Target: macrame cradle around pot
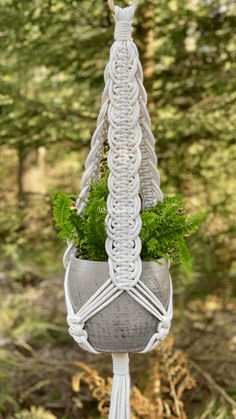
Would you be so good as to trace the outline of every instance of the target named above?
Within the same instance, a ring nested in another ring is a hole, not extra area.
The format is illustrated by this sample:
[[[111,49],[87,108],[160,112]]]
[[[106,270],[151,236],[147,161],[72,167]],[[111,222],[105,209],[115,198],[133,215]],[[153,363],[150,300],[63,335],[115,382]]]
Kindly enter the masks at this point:
[[[115,14],[115,41],[111,48],[110,59],[105,71],[105,86],[96,129],[92,138],[90,151],[85,164],[85,171],[81,183],[81,192],[77,201],[77,212],[82,214],[92,181],[97,182],[100,170],[100,163],[104,154],[104,143],[108,141],[109,148],[107,161],[109,169],[106,226],[107,235],[106,246],[108,262],[82,260],[76,257],[78,251],[70,242],[64,256],[64,264],[66,269],[65,282],[65,295],[68,314],[69,333],[82,348],[93,353],[108,352],[112,353],[113,363],[113,381],[109,419],[130,419],[129,396],[130,382],[128,352],[147,352],[157,346],[169,332],[172,315],[172,287],[168,261],[164,259],[151,262],[142,262],[140,257],[141,247],[140,233],[141,227],[140,210],[153,206],[157,202],[163,200],[154,146],[155,142],[150,127],[150,118],[146,108],[147,99],[143,83],[143,74],[136,47],[131,38],[131,23],[134,13],[134,5],[122,9],[116,6],[114,10]]]

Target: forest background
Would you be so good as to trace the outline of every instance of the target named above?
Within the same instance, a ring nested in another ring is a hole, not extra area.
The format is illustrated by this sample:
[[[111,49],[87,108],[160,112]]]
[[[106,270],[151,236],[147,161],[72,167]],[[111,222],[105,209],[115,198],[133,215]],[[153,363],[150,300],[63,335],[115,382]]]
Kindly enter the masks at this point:
[[[0,143],[1,147],[0,238],[0,291],[0,418],[45,419],[102,418],[106,416],[110,389],[110,361],[107,356],[93,357],[81,351],[68,335],[65,319],[62,258],[65,246],[57,237],[52,219],[52,194],[57,190],[78,194],[84,162],[95,126],[104,82],[103,73],[113,38],[113,19],[106,0],[0,0]],[[134,21],[134,38],[140,53],[156,145],[164,195],[182,194],[189,213],[205,213],[205,218],[198,232],[188,242],[193,258],[193,272],[191,277],[173,264],[172,270],[175,292],[175,318],[171,337],[156,351],[146,356],[133,355],[131,359],[133,381],[132,400],[133,418],[160,419],[164,418],[227,419],[236,417],[236,350],[235,253],[236,249],[235,228],[236,196],[235,192],[236,122],[236,3],[230,0],[140,0]]]

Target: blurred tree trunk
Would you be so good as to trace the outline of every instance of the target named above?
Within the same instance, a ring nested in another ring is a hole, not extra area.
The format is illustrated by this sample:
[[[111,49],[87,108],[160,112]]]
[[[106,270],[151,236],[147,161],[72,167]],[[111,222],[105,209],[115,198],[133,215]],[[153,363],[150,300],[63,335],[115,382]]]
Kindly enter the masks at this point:
[[[38,246],[42,237],[41,232],[43,232],[48,222],[48,210],[46,194],[47,191],[45,163],[45,156],[46,150],[43,146],[34,149],[22,148],[19,152],[18,181],[19,209],[22,215],[22,226],[21,224],[22,233],[33,246]]]
[[[140,8],[139,12],[137,30],[137,39],[141,41],[139,41],[139,45],[140,59],[143,67],[144,75],[144,85],[149,96],[148,107],[151,113],[154,108],[154,105],[151,94],[153,90],[153,83],[155,76],[155,66],[154,47],[155,27],[154,4],[154,0],[146,0],[144,6]]]
[[[45,195],[46,191],[45,161],[45,154],[46,152],[45,147],[38,147],[40,148],[30,150],[25,148],[20,149],[18,154],[19,158],[18,181],[18,194],[21,199],[30,205],[30,201],[36,197]]]

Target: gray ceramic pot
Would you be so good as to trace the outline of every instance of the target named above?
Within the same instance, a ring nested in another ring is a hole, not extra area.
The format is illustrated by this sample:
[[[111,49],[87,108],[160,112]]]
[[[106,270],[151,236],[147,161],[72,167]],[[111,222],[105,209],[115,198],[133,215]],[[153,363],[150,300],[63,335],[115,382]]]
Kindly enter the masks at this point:
[[[150,313],[141,306],[130,296],[125,291],[109,305],[86,322],[85,328],[88,333],[89,341],[96,351],[107,352],[139,352],[144,349],[152,335],[156,332],[158,324],[158,320]],[[68,280],[69,294],[74,311],[77,312],[80,308],[108,278],[108,266],[107,262],[101,262],[84,260],[73,258],[70,265],[69,275]],[[162,259],[158,262],[143,262],[142,274],[141,279],[159,299],[166,309],[167,307],[170,294],[170,281],[168,263],[166,259]]]

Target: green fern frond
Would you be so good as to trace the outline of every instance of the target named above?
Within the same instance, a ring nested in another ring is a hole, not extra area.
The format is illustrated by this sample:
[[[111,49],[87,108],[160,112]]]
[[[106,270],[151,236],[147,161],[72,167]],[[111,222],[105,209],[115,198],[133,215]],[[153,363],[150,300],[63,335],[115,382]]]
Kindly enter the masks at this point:
[[[58,192],[54,194],[53,201],[53,215],[56,227],[58,231],[59,236],[61,239],[68,240],[72,241],[76,246],[78,242],[76,228],[72,219],[74,215],[73,204],[73,197],[69,194],[68,194]]]
[[[179,239],[178,250],[178,258],[182,266],[187,273],[190,273],[192,270],[192,261],[190,253],[187,247],[186,242],[183,237]]]

